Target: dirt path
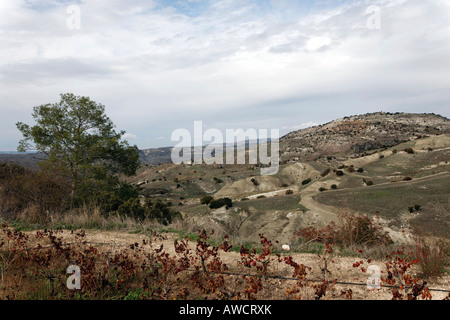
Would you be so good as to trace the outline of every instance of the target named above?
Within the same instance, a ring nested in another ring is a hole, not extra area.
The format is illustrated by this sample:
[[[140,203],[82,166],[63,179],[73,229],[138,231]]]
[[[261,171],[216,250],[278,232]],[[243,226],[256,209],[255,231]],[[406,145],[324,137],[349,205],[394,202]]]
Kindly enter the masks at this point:
[[[319,193],[319,188],[322,187],[329,188],[333,184],[337,184],[340,182],[333,180],[328,180],[321,182],[316,182],[301,191],[300,190],[301,199],[300,204],[307,208],[309,210],[305,213],[313,222],[323,224],[328,224],[333,221],[337,221],[338,215],[337,217],[338,208],[333,206],[321,204],[312,198]]]

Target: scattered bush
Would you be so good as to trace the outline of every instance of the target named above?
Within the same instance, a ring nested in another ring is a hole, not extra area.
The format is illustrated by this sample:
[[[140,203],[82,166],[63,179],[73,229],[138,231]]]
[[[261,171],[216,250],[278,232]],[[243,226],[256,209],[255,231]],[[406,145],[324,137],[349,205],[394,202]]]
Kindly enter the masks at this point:
[[[421,270],[424,276],[428,277],[437,276],[441,275],[443,271],[443,267],[445,262],[446,248],[448,251],[449,243],[444,240],[431,240],[427,241],[423,235],[419,234],[414,237],[414,254],[418,261]]]
[[[323,177],[327,176],[330,172],[331,170],[332,169],[328,168],[322,172],[321,175]]]
[[[320,229],[310,226],[297,232],[296,235],[308,241],[313,241],[323,243],[333,243],[344,246],[361,245],[373,246],[380,245],[387,245],[392,244],[392,240],[386,232],[383,232],[382,226],[378,223],[365,215],[360,215],[355,217],[352,213],[346,212],[339,215],[339,224],[332,222],[328,225]]]
[[[211,196],[207,195],[208,196],[205,196],[200,199],[200,203],[203,204],[209,205],[212,200],[213,200],[215,199]]]
[[[306,185],[310,183],[311,182],[311,178],[307,178],[309,179],[306,179],[302,181],[302,185]]]
[[[220,208],[224,206],[226,206],[227,210],[230,207],[232,207],[232,200],[229,198],[219,198],[221,199],[212,200],[209,204],[209,208],[214,209]]]
[[[144,208],[141,204],[139,198],[130,198],[130,199],[121,204],[117,210],[120,215],[129,216],[130,216],[137,220],[143,220],[147,217],[145,217],[145,213],[146,213]]]
[[[45,168],[38,172],[30,171],[17,165],[0,165],[0,172],[2,179],[0,179],[0,210],[14,217],[26,209],[33,207],[36,214],[36,218],[42,217],[44,219],[49,212],[64,211],[70,209],[71,203],[71,193],[72,187],[69,180],[61,177],[61,175],[56,175],[54,171],[46,170]]]
[[[219,178],[215,177],[213,179],[216,183],[221,184],[219,183],[223,183],[223,180]]]
[[[408,209],[409,212],[412,213],[415,211],[413,210],[419,211],[421,210],[421,206],[417,204],[413,205],[415,206],[409,206]]]
[[[145,199],[144,204],[141,204],[139,198],[131,198],[123,203],[118,209],[117,212],[121,215],[131,217],[139,221],[154,220],[164,225],[168,225],[172,223],[175,219],[181,219],[182,217],[180,213],[171,209],[171,205],[160,200],[153,201],[149,198]]]

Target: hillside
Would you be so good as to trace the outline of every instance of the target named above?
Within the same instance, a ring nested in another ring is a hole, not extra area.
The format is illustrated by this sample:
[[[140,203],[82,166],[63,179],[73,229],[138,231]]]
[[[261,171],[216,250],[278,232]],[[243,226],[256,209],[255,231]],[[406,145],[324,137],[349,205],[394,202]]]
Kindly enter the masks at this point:
[[[170,160],[171,147],[141,150],[142,165],[135,176],[126,178],[129,182],[139,187],[141,197],[164,199],[184,216],[183,231],[195,232],[201,227],[215,230],[219,234],[228,234],[237,241],[258,241],[258,234],[262,232],[272,239],[282,242],[291,242],[295,231],[308,226],[320,227],[337,220],[343,210],[349,210],[355,214],[367,214],[371,216],[380,216],[384,227],[396,241],[408,241],[407,235],[418,229],[435,236],[449,238],[450,187],[448,183],[450,176],[450,120],[434,114],[374,113],[342,118],[326,124],[289,133],[280,139],[281,164],[277,175],[261,177],[259,165],[223,165],[173,164]],[[200,199],[207,195],[217,198],[230,198],[234,202],[231,208],[212,209],[200,203]],[[6,155],[0,155],[4,160],[32,166],[37,162],[28,155]]]
[[[170,163],[157,166],[144,166],[131,181],[141,186],[143,196],[166,199],[185,216],[184,229],[194,231],[200,227],[214,229],[220,234],[228,234],[241,241],[257,241],[260,231],[278,241],[290,242],[294,231],[309,225],[322,226],[337,220],[340,213],[344,210],[376,216],[381,216],[384,227],[396,241],[408,241],[407,236],[415,228],[440,237],[449,237],[448,214],[450,207],[448,202],[450,174],[450,120],[433,114],[404,114],[374,113],[335,120],[327,124],[294,132],[282,137],[280,142],[282,160],[279,172],[273,176],[260,176],[258,165],[177,165]],[[227,197],[233,199],[233,207],[214,210],[200,204],[200,198],[208,194],[216,198]],[[409,207],[419,205],[421,209],[409,214]],[[412,148],[412,154],[406,151]]]
[[[396,145],[400,143],[427,136],[434,136],[450,132],[450,120],[439,115],[429,114],[390,113],[379,112],[368,114],[345,117],[325,124],[289,133],[280,139],[281,160],[313,160],[319,157],[335,155],[362,154],[367,151]]]

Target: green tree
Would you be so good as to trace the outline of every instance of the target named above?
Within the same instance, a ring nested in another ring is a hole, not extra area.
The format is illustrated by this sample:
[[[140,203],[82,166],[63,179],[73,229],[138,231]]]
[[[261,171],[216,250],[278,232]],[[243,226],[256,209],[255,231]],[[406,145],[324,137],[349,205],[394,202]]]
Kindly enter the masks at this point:
[[[125,141],[120,140],[125,131],[116,132],[114,124],[105,114],[105,107],[93,101],[88,97],[80,97],[68,92],[67,94],[61,94],[61,99],[59,103],[47,104],[34,107],[32,115],[36,123],[32,126],[20,122],[15,124],[24,137],[19,144],[18,151],[24,152],[33,149],[46,155],[46,159],[41,161],[40,165],[46,166],[70,179],[72,196],[84,200],[94,190],[105,185],[118,184],[117,174],[122,174],[130,176],[135,174],[139,164],[139,152],[137,146],[131,146]]]

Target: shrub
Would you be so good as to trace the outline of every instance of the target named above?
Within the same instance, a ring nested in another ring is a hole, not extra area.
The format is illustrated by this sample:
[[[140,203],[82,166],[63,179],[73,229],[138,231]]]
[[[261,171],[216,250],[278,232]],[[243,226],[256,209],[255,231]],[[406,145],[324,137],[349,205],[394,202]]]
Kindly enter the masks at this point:
[[[146,199],[144,205],[145,214],[145,218],[151,220],[155,220],[164,225],[168,225],[172,223],[176,219],[182,219],[181,213],[177,211],[171,209],[169,205],[161,200],[152,201],[151,199]],[[182,204],[180,201],[178,205]]]
[[[412,180],[412,177],[408,177],[410,176],[406,177],[402,180],[404,181],[408,181]]]
[[[368,186],[372,186],[374,184],[373,181],[370,180],[366,182],[367,187]]]
[[[0,165],[0,181],[9,179],[14,177],[17,176],[24,175],[27,170],[23,167],[17,164],[11,163],[1,162]]]
[[[331,170],[332,169],[328,168],[322,172],[321,175],[323,177],[327,176],[330,172]]]
[[[338,170],[335,172],[337,176],[343,176],[344,174],[345,173],[341,170]]]
[[[322,187],[320,187],[319,190],[321,192],[323,192],[327,190],[326,188]]]
[[[414,210],[419,211],[420,211],[421,207],[420,205],[416,204],[414,206],[410,206],[409,205],[408,210],[411,214]]]
[[[44,216],[47,212],[62,211],[69,210],[71,203],[71,183],[60,175],[56,175],[54,171],[47,170],[44,168],[38,172],[32,172],[15,165],[3,165],[0,170],[3,178],[0,182],[0,209],[5,212],[14,216],[29,207],[34,207],[38,216]]]
[[[118,209],[118,213],[125,216],[129,216],[132,217],[137,220],[145,220],[146,216],[144,207],[141,204],[139,198],[131,198],[121,204]]]
[[[363,173],[364,171],[364,169],[362,168],[358,168],[357,171],[359,173]]]
[[[218,184],[223,182],[224,181],[219,178],[215,177],[213,179],[217,184],[218,182]]]
[[[442,239],[438,240],[431,241],[427,241],[423,235],[419,234],[414,236],[414,253],[415,257],[419,260],[419,266],[424,276],[430,277],[431,276],[439,276],[443,271],[443,267],[445,262],[446,248],[448,248],[449,243]]]
[[[99,191],[95,196],[95,203],[98,207],[101,213],[105,215],[118,210],[121,205],[122,205],[124,201],[114,192],[110,191]]]
[[[289,189],[290,190],[286,190],[285,194],[288,195],[290,195],[294,193],[293,190]]]
[[[320,229],[310,226],[295,233],[295,235],[303,238],[308,241],[313,241],[323,243],[333,243],[344,246],[350,246],[355,244],[371,246],[392,244],[392,240],[379,224],[365,215],[354,216],[352,213],[341,213],[339,216],[339,224],[332,222],[328,225]]]
[[[209,208],[214,209],[220,208],[224,206],[228,207],[226,208],[232,207],[232,200],[229,198],[219,198],[221,199],[212,200],[209,204]]]
[[[352,165],[348,167],[347,170],[348,172],[353,173],[355,170],[354,166]]]
[[[251,182],[252,182],[254,186],[258,186],[259,184],[259,183],[255,178],[251,178]]]
[[[213,200],[215,199],[211,196],[207,195],[208,196],[205,196],[200,199],[200,203],[203,204],[209,205],[212,200]]]
[[[406,148],[402,151],[404,151],[409,154],[414,154],[415,153],[413,149],[409,147],[410,148]]]
[[[311,182],[311,178],[307,178],[309,179],[306,179],[302,181],[302,185],[305,185],[310,183]]]
[[[337,185],[336,184],[332,184],[331,187],[331,189],[337,189]]]

